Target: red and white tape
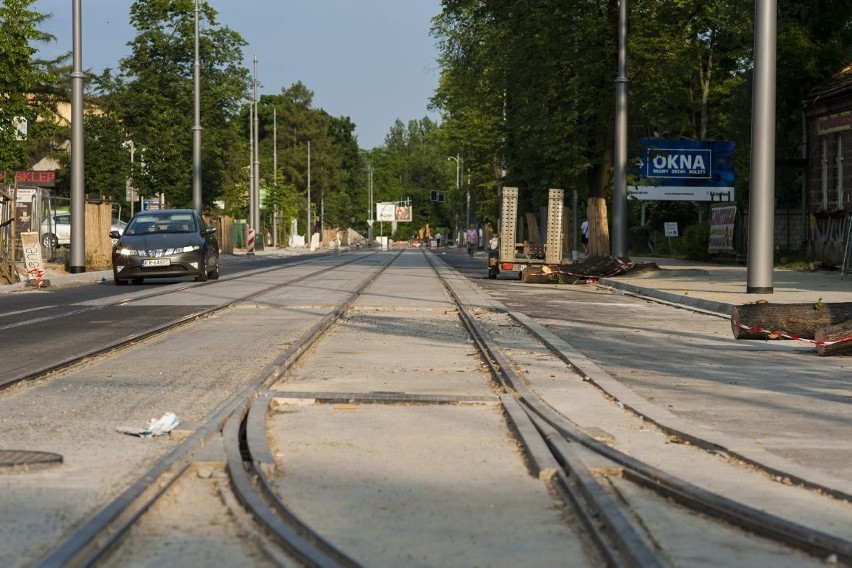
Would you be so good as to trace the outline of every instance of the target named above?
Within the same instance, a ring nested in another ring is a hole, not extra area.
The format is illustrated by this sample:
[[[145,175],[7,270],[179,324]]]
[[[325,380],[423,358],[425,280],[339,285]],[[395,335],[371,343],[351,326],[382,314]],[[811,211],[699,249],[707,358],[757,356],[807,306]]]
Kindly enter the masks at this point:
[[[749,326],[732,319],[732,323],[741,329],[749,331],[767,333],[769,339],[776,339],[781,338],[810,343],[814,345],[821,346],[833,345],[852,341],[852,336],[845,337],[841,339],[832,341],[806,339],[776,331],[769,330],[756,326]]]
[[[614,276],[626,272],[636,266],[636,263],[632,261],[623,261],[615,257],[614,259],[618,265],[610,272],[605,274],[597,275],[580,274],[562,270],[555,270],[553,273],[573,276],[586,281],[586,283],[591,283],[595,282],[599,279]]]
[[[33,275],[38,281],[37,287],[41,287],[43,286],[46,273],[44,269],[34,268],[27,271],[27,275]]]

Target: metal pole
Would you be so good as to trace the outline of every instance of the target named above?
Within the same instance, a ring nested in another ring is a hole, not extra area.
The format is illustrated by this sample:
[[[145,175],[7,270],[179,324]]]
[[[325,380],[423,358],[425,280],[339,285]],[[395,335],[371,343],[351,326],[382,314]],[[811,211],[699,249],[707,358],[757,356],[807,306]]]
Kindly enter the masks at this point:
[[[69,268],[69,273],[82,273],[86,272],[85,261],[85,209],[83,99],[82,45],[81,0],[73,0],[72,9],[73,31],[73,64],[70,76],[72,85],[71,136],[71,256]]]
[[[578,241],[578,233],[579,229],[578,222],[578,191],[573,189],[572,202],[572,261],[576,262],[579,260]]]
[[[470,227],[470,209],[471,199],[470,192],[469,179],[466,185],[466,218],[465,231]],[[462,182],[464,179],[463,160],[461,157],[458,162],[460,162],[461,178]]]
[[[273,248],[278,248],[278,218],[277,195],[278,186],[277,185],[277,109],[273,109],[273,185],[276,194],[273,206]]]
[[[131,140],[127,140],[122,143],[122,147],[129,149],[130,153],[131,169],[131,176],[127,177],[126,188],[129,193],[130,215],[132,217],[134,213],[135,195],[135,189],[131,183],[135,160],[135,143]]]
[[[247,221],[247,228],[253,228],[254,194],[254,122],[255,102],[252,94],[252,100],[250,106],[250,112],[248,120],[250,132],[249,133],[250,150],[249,163],[249,181]],[[248,230],[245,237],[248,238]]]
[[[307,225],[306,230],[307,240],[306,244],[310,249],[311,243],[312,230],[311,223],[312,219],[311,212],[311,149],[310,140],[307,143]]]
[[[200,66],[199,43],[199,27],[200,9],[199,0],[196,0],[195,9],[194,36],[194,124],[192,130],[192,135],[193,144],[192,153],[193,157],[192,176],[192,188],[193,208],[200,213],[202,212],[201,155],[200,98]]]
[[[777,0],[757,0],[755,6],[755,46],[754,87],[752,105],[752,148],[749,205],[749,229],[747,267],[747,293],[760,294],[773,294],[774,228],[774,181],[776,86],[776,50]]]
[[[368,227],[367,234],[367,246],[372,246],[373,234],[373,223],[374,223],[372,210],[373,210],[372,202],[373,200],[373,169],[368,161],[367,168],[363,170],[368,174],[368,200],[367,223]]]
[[[627,93],[628,81],[626,67],[627,53],[626,46],[627,34],[628,0],[621,0],[619,15],[619,30],[618,67],[616,80],[615,144],[614,153],[614,178],[612,256],[617,257],[625,257],[627,253],[627,202],[626,179],[627,149]]]
[[[254,127],[253,132],[254,138],[253,153],[253,179],[254,193],[252,226],[255,228],[256,234],[260,233],[261,228],[260,213],[259,171],[259,131],[257,85],[257,56],[255,55],[253,60],[254,66],[253,94],[254,106],[254,114],[253,121]]]
[[[458,153],[455,159],[456,163],[456,188],[458,192],[460,189],[460,156]]]

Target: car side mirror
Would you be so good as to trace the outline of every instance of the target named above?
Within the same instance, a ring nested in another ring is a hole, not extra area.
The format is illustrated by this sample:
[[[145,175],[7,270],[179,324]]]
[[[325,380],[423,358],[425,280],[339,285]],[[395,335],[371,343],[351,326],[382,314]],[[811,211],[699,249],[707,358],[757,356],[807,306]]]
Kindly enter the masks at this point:
[[[204,232],[204,234],[212,234],[216,232],[218,228],[214,227],[207,227]]]
[[[112,230],[109,232],[109,236],[114,239],[119,239],[120,237],[121,236],[119,231],[117,230]]]

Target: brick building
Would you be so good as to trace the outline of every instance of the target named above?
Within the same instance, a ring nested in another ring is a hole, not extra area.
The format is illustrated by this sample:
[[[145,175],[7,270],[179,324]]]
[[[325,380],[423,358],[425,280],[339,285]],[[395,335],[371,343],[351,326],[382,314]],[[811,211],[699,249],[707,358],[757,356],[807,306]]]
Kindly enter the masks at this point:
[[[852,212],[852,63],[813,89],[804,102],[803,107],[806,125],[807,163],[806,171],[808,223],[808,250],[817,258],[827,258],[837,261],[841,261],[846,245]]]

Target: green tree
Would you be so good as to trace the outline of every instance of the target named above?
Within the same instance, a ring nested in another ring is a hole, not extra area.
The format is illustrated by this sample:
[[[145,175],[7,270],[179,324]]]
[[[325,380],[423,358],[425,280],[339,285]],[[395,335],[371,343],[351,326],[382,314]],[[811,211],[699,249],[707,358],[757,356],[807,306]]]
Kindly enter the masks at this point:
[[[522,3],[511,0],[444,0],[442,13],[434,19],[433,34],[438,40],[442,75],[432,103],[441,111],[448,143],[459,146],[476,181],[472,184],[484,204],[495,164],[506,168],[505,184],[521,187],[522,207],[533,209],[544,204],[547,187],[576,188],[595,200],[611,195],[613,160],[614,80],[616,72],[618,0],[532,0]],[[641,137],[658,135],[667,138],[730,139],[736,141],[737,196],[747,199],[753,56],[753,8],[733,0],[637,0],[630,3],[628,53],[630,139],[634,142]],[[778,152],[780,157],[799,157],[801,141],[801,102],[810,88],[852,59],[851,5],[841,0],[778,0]],[[800,186],[793,176],[784,176],[779,183]]]
[[[170,206],[191,206],[193,102],[194,36],[195,1],[191,0],[138,0],[131,7],[129,20],[138,33],[130,43],[131,55],[120,61],[118,71],[106,70],[97,83],[104,111],[117,118],[123,126],[125,136],[134,141],[138,153],[132,181],[143,195],[152,196],[162,192]],[[233,192],[240,183],[238,151],[245,143],[241,137],[235,120],[248,93],[249,80],[247,71],[241,64],[244,41],[238,33],[216,22],[217,12],[207,3],[202,3],[200,33],[202,155],[202,201],[207,205],[224,193]]]
[[[36,58],[37,49],[36,44],[53,41],[54,37],[41,31],[38,26],[50,16],[30,10],[33,0],[5,0],[0,6],[0,172],[28,168],[32,163],[53,150],[51,142],[59,127],[55,112],[57,97],[56,86],[59,79],[51,72],[58,61],[48,61]],[[20,140],[12,122],[21,118],[27,120],[27,140]]]
[[[354,134],[355,126],[348,117],[332,117],[325,110],[312,107],[314,93],[298,81],[277,95],[263,95],[258,104],[258,122],[260,174],[266,186],[270,188],[264,212],[269,225],[272,209],[277,206],[285,225],[292,219],[296,219],[302,233],[307,219],[308,143],[310,143],[311,196],[312,212],[326,228],[348,227],[355,215],[354,205],[357,191],[356,175],[358,164],[358,149]],[[249,137],[249,108],[245,107],[241,116],[243,136]],[[273,170],[277,160],[278,172]]]
[[[122,146],[125,141],[125,136],[122,124],[111,115],[100,113],[87,113],[84,117],[84,142],[85,146],[84,167],[84,184],[87,194],[95,194],[119,203],[126,202],[126,183],[131,174],[131,162],[128,149]]]
[[[437,123],[428,117],[417,120],[410,120],[406,125],[398,118],[386,136],[384,145],[371,151],[368,156],[369,163],[374,169],[374,203],[409,201],[412,207],[412,219],[410,223],[401,223],[398,228],[399,238],[407,238],[428,223],[433,229],[443,227],[445,232],[453,225],[453,209],[448,201],[432,201],[432,194],[436,191],[445,192],[455,184],[454,167],[451,176],[447,158],[446,142]],[[389,235],[390,227],[384,226],[385,233]]]

